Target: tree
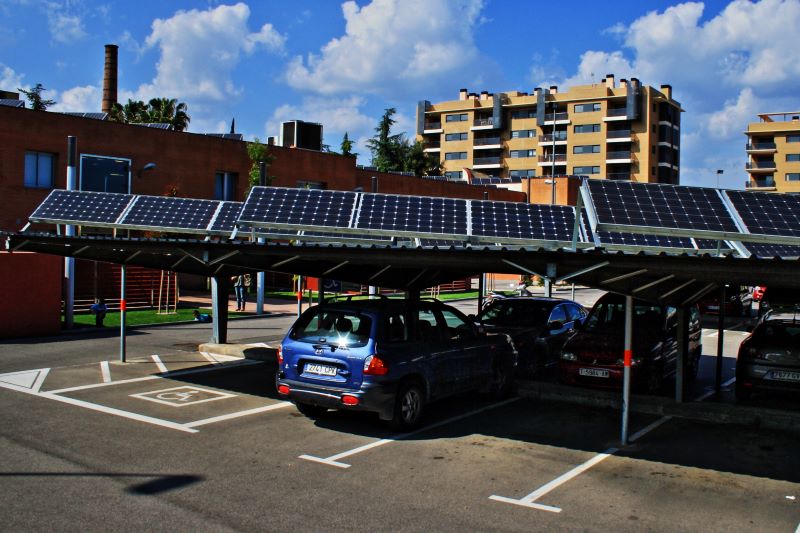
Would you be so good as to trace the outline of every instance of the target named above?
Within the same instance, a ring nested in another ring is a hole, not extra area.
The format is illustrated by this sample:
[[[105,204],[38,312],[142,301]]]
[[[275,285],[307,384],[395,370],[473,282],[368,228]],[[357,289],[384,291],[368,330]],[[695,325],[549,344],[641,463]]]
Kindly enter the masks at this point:
[[[413,173],[418,176],[425,175],[441,175],[441,166],[439,160],[424,151],[424,147],[422,143],[418,142],[411,143],[406,140],[403,144],[403,157],[402,155],[403,166],[402,170]]]
[[[249,157],[251,161],[251,167],[249,173],[249,187],[260,185],[260,172],[259,163],[263,161],[269,166],[275,158],[269,151],[268,145],[261,143],[257,137],[253,142],[247,144],[247,149]],[[274,177],[267,176],[267,185],[270,185],[274,179]]]
[[[21,88],[17,89],[26,96],[32,110],[41,111],[45,111],[50,106],[56,103],[55,100],[43,99],[41,93],[46,90],[41,83],[37,83],[36,86],[29,91]]]
[[[118,103],[114,103],[108,117],[110,121],[125,123],[142,123],[149,122],[149,117],[148,106],[142,101],[136,101],[129,99],[124,106]]]
[[[347,132],[345,132],[343,139],[341,143],[341,154],[345,156],[352,157],[357,157],[358,153],[352,153],[353,143],[349,138]]]
[[[367,145],[372,153],[372,164],[381,172],[402,170],[402,152],[403,134],[391,134],[391,128],[396,122],[392,117],[396,112],[396,108],[387,108],[384,113],[378,125],[375,129],[376,135],[367,141]]]
[[[166,123],[171,125],[175,131],[181,131],[185,130],[191,120],[187,113],[188,107],[184,102],[178,103],[176,99],[172,99],[160,97],[151,99],[148,104],[148,109],[150,122],[159,123]]]

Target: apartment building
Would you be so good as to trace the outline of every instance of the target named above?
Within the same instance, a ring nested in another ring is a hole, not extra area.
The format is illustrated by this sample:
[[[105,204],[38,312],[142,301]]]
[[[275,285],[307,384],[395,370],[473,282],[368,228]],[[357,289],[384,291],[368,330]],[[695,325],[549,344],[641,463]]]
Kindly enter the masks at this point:
[[[461,89],[458,99],[433,104],[428,101],[419,102],[417,112],[417,139],[423,143],[426,152],[437,155],[448,179],[461,180],[472,174],[514,179],[566,175],[587,175],[598,178],[679,184],[680,140],[680,104],[672,98],[672,86],[662,84],[660,90],[644,85],[637,79],[615,81],[614,75],[607,75],[600,83],[572,87],[562,92],[555,86],[545,89],[536,88],[532,94],[516,91],[491,94],[485,91],[478,94]]]
[[[746,149],[747,157],[746,170],[750,176],[745,185],[749,189],[796,193],[800,192],[800,111],[794,112],[768,113],[758,115],[760,122],[748,123]]]

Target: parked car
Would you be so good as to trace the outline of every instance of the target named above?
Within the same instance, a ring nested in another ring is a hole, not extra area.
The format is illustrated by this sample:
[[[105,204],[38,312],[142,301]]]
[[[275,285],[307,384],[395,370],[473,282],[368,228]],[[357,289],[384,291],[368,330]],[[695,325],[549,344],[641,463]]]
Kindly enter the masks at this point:
[[[434,300],[421,300],[414,303],[404,300],[383,298],[361,299],[348,297],[331,301],[310,308],[299,317],[281,343],[278,354],[277,388],[280,395],[294,402],[298,410],[310,417],[317,417],[332,409],[376,412],[380,419],[390,421],[394,429],[408,429],[419,424],[428,403],[463,391],[482,390],[499,397],[511,392],[516,361],[516,351],[507,335],[489,334],[474,325],[458,310]]]
[[[754,391],[800,391],[800,326],[794,313],[773,313],[764,317],[749,335],[744,339],[739,348],[736,369],[736,382],[735,389],[737,401],[748,400]]]
[[[569,384],[608,388],[622,388],[623,372],[625,296],[608,293],[596,302],[584,324],[563,346],[559,366],[560,381]],[[632,348],[631,383],[636,389],[656,392],[661,389],[664,379],[676,373],[678,352],[677,329],[677,313],[675,308],[658,305],[634,299]],[[689,351],[685,375],[689,380],[696,377],[702,352],[700,315],[697,306],[692,306],[689,311]]]
[[[750,317],[752,313],[753,296],[749,287],[745,286],[727,287],[725,307],[725,314],[728,316],[739,316]],[[702,313],[707,314],[718,314],[720,309],[719,294],[715,293],[700,302],[699,306]]]
[[[536,297],[507,297],[502,299],[496,299],[476,317],[476,322],[490,332],[500,332],[510,335],[519,354],[517,370],[523,375],[530,378],[539,376],[546,366],[557,363],[563,344],[576,328],[583,323],[588,313],[580,304],[568,299]]]

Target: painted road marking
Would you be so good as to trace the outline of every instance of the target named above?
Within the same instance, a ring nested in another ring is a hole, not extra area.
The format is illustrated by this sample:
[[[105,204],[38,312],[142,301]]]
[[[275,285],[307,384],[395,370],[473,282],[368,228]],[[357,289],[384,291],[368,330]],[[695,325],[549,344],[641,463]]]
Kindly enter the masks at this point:
[[[551,512],[560,513],[562,508],[536,503],[537,500],[551,491],[589,469],[619,451],[619,448],[610,448],[569,471],[522,498],[518,499],[495,495],[491,495],[488,499]],[[657,420],[630,436],[629,442],[635,442],[650,432],[672,419],[673,417],[669,415]],[[695,399],[695,403],[701,401],[715,393],[711,391]],[[736,378],[732,378],[722,385],[727,386],[734,382]]]
[[[38,393],[49,372],[50,368],[43,368],[34,370],[8,373],[0,375],[0,386],[14,390],[25,392],[29,392]]]
[[[102,378],[104,383],[108,383],[112,381],[110,373],[109,362],[107,361],[103,361],[100,363]]]
[[[166,389],[128,395],[131,397],[137,398],[175,407],[182,407],[224,399],[236,397],[236,394],[225,393],[192,386],[182,386]]]
[[[270,405],[239,412],[222,415],[205,419],[184,424],[184,427],[193,428],[214,423],[259,413],[266,412],[290,406],[292,402],[281,402],[279,403]]]
[[[348,468],[353,465],[341,462],[339,460],[371,449],[380,446],[408,438],[414,435],[478,414],[485,411],[506,405],[519,400],[519,398],[514,398],[500,402],[460,415],[432,424],[411,432],[398,435],[392,438],[383,439],[325,458],[305,454],[298,457],[306,460],[340,468]]]
[[[154,354],[151,357],[153,361],[154,361],[158,368],[161,373],[168,373],[169,371],[167,367],[164,364],[158,355]]]

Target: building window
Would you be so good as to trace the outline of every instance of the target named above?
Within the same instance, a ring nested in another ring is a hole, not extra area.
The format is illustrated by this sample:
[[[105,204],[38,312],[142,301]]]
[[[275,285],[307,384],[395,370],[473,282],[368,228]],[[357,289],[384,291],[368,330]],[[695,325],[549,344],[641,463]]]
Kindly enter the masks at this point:
[[[574,133],[593,133],[600,132],[600,124],[587,124],[583,125],[574,125]]]
[[[536,138],[536,130],[511,130],[511,138]]]
[[[574,112],[578,113],[587,112],[595,112],[601,110],[601,103],[588,103],[586,104],[576,104],[574,107]]]
[[[785,180],[788,181],[800,181],[800,173],[787,173],[785,176]]]
[[[462,172],[460,171],[448,171],[444,173],[444,175],[447,180],[460,180],[462,177]]]
[[[600,145],[578,145],[573,147],[573,154],[600,153]]]
[[[508,153],[510,158],[521,158],[536,157],[536,152],[535,148],[530,150],[512,150]]]
[[[573,174],[577,175],[600,174],[600,166],[578,166],[573,168]]]
[[[800,162],[800,154],[786,154],[786,161],[789,162]]]
[[[511,112],[511,119],[517,119],[536,118],[536,109],[518,109]]]
[[[445,135],[445,140],[448,141],[460,141],[467,140],[468,138],[468,133],[464,132],[462,133],[450,133]]]
[[[467,159],[467,152],[449,152],[445,154],[445,160],[460,160]]]
[[[45,153],[41,152],[25,151],[24,186],[32,188],[52,188],[54,183],[55,154]]]
[[[468,116],[465,112],[461,114],[452,114],[446,115],[446,122],[463,122],[468,120]]]
[[[516,177],[522,178],[535,177],[536,173],[535,169],[525,169],[521,170],[509,170],[509,177],[515,178]]]
[[[215,194],[214,199],[218,200],[231,201],[235,200],[238,177],[238,173],[220,171],[215,173]],[[298,187],[300,187],[300,182],[298,182]]]
[[[112,192],[117,193],[130,193],[130,174],[131,160],[113,157],[89,155],[81,154],[80,159],[80,190],[87,191]]]
[[[787,135],[786,138],[786,142],[789,143],[796,143],[800,142],[800,135]]]

